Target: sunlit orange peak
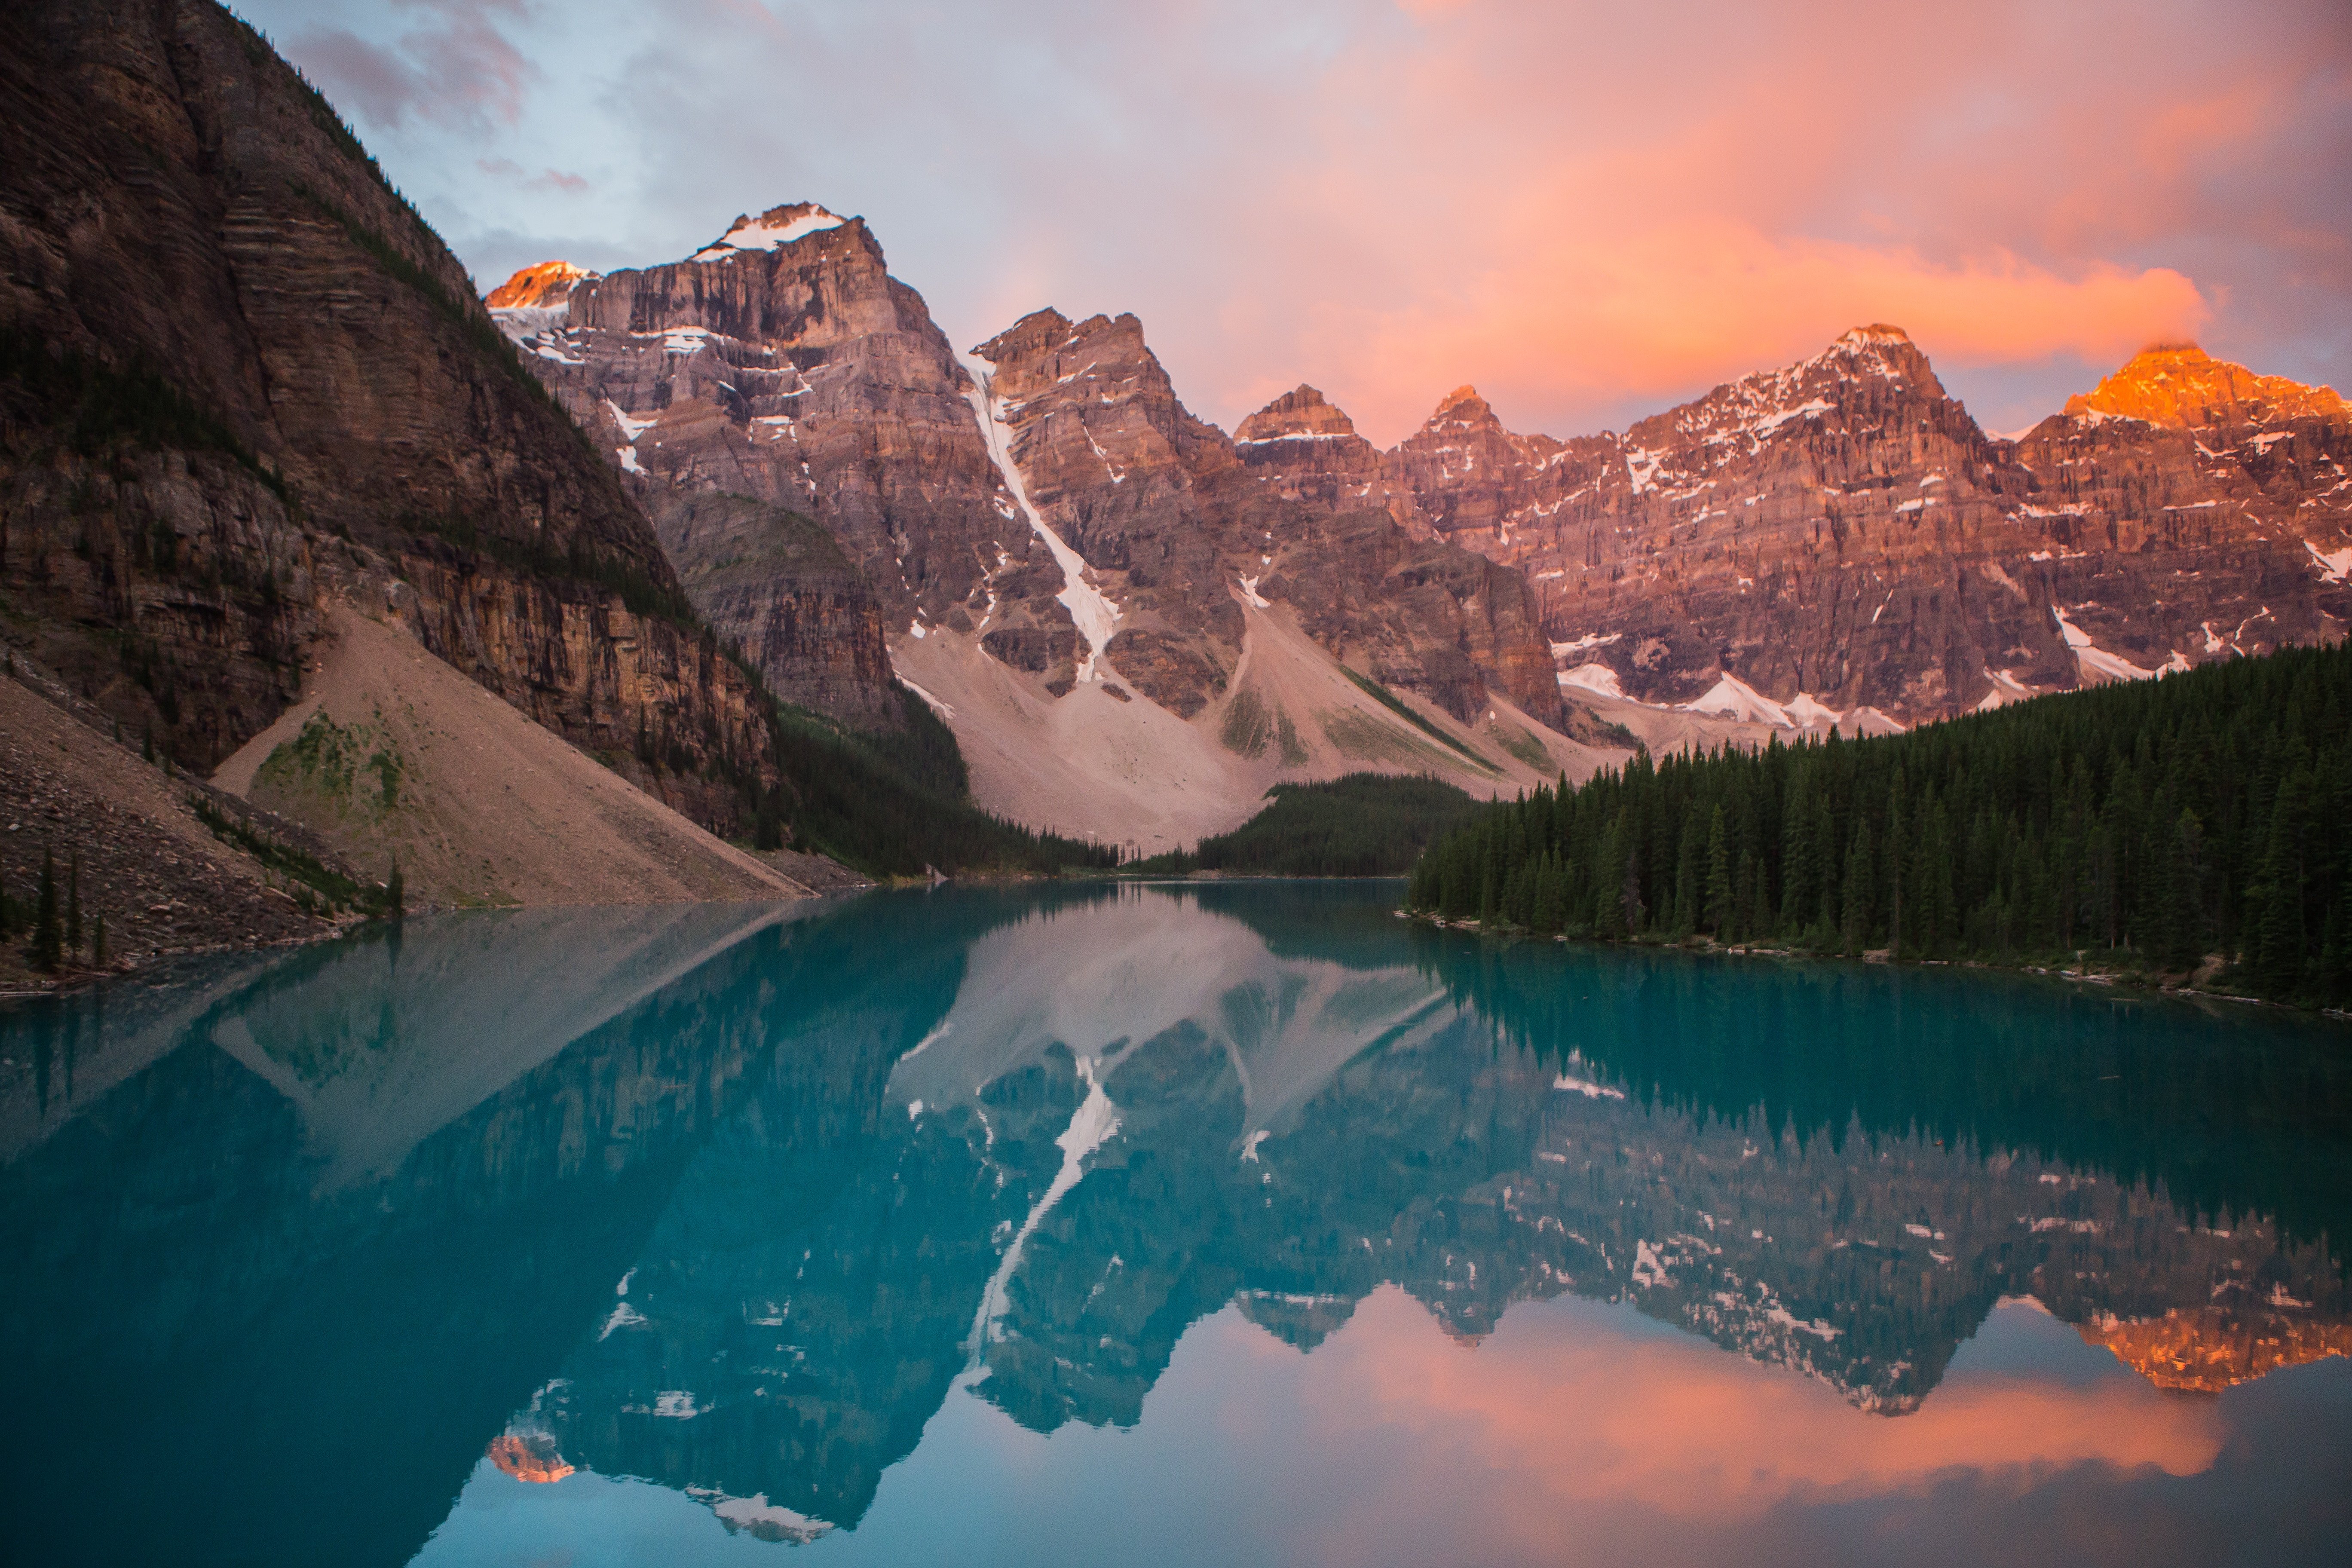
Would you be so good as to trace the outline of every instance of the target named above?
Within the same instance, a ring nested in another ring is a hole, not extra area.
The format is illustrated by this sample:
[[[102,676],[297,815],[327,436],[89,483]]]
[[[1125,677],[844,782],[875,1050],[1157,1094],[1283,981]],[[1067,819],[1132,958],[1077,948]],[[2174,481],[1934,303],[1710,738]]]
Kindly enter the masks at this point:
[[[2158,1388],[2215,1393],[2280,1369],[2335,1355],[2352,1354],[2352,1324],[2319,1321],[2299,1312],[2210,1306],[2143,1321],[2095,1320],[2082,1324],[2080,1333],[2091,1343],[2102,1345]]]
[[[563,1460],[551,1439],[544,1436],[507,1433],[492,1440],[488,1448],[488,1457],[499,1469],[524,1482],[543,1484],[556,1482],[574,1473],[574,1468]]]
[[[2149,345],[2089,393],[2070,398],[2064,411],[2071,416],[2104,415],[2128,417],[2178,428],[2273,423],[2304,418],[2342,416],[2349,412],[2344,399],[2329,387],[2306,385],[2284,377],[2259,375],[2243,366],[2212,358],[2194,342],[2169,342]]]
[[[491,308],[541,307],[562,303],[577,282],[591,275],[589,269],[559,258],[522,268],[489,293],[486,301]]]

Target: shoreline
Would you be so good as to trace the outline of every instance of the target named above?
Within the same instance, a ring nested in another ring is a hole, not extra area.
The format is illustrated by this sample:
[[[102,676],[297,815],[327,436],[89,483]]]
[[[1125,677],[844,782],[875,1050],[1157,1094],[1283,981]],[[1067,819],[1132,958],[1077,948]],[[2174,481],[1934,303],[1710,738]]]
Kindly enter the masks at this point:
[[[2189,1002],[2221,1002],[2352,1023],[2352,1011],[2324,1007],[2306,1007],[2250,994],[2152,982],[2143,971],[2059,967],[2033,963],[2005,963],[1983,959],[1896,958],[1882,948],[1856,954],[1748,943],[1721,943],[1709,937],[1673,941],[1635,939],[1616,941],[1557,933],[1549,936],[1515,926],[1486,931],[1475,918],[1454,921],[1400,907],[1394,918],[1437,929],[1507,943],[1534,942],[1605,949],[1640,950],[1702,956],[1789,960],[1805,963],[1871,965],[1890,968],[1947,968],[2025,975],[2126,990],[2141,995]]]

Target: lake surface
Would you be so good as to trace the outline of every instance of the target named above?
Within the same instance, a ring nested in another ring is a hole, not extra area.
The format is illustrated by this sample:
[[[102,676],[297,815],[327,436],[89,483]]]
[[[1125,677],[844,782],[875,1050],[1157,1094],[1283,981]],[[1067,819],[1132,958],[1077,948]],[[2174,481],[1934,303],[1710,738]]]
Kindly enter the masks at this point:
[[[2352,1521],[2352,1029],[1997,974],[1486,942],[1394,920],[1394,884],[1234,884],[1163,889],[939,889],[790,907],[517,912],[422,919],[328,947],[189,966],[174,982],[0,1012],[0,1506],[15,1563],[467,1564],[1920,1563],[2339,1563]]]

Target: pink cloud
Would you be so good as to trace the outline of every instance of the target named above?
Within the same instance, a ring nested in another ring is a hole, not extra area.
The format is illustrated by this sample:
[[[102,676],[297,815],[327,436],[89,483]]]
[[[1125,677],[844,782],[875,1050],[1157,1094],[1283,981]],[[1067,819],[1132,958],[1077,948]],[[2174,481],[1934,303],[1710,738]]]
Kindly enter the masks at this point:
[[[528,189],[557,192],[567,195],[583,194],[591,188],[589,180],[576,174],[549,168],[535,175],[530,174],[511,159],[500,157],[477,159],[476,166],[484,174],[495,179]]]
[[[1318,85],[1307,145],[1286,145],[1282,174],[1238,194],[1261,258],[1317,254],[1311,292],[1233,311],[1202,352],[1174,354],[1217,378],[1201,398],[1226,418],[1305,377],[1330,389],[1377,441],[1416,426],[1444,387],[1474,380],[1517,422],[1567,432],[1614,405],[1673,397],[1812,352],[1846,327],[1881,319],[1904,326],[1950,368],[2121,360],[2151,339],[2194,335],[2214,326],[2222,283],[2202,284],[2192,260],[2165,261],[2168,237],[2200,224],[2211,172],[2278,158],[2324,177],[2326,145],[2295,146],[2309,117],[2281,87],[2331,68],[2277,43],[2189,58],[2197,18],[2076,6],[2054,23],[2042,8],[2000,4],[1963,9],[1840,4],[1622,10],[1484,0],[1427,15],[1416,47],[1351,48]]]
[[[289,45],[332,97],[351,107],[365,123],[396,129],[408,115],[461,128],[515,123],[521,116],[527,89],[537,70],[492,20],[495,14],[520,22],[530,15],[522,0],[398,0],[404,9],[424,14],[394,45],[373,43],[341,28],[304,28]]]
[[[2352,37],[2338,0],[1990,0],[1958,6],[1929,0],[1300,0],[1276,9],[1225,0],[1111,8],[1058,0],[904,12],[804,0],[577,0],[570,8],[412,0],[389,22],[352,0],[250,0],[264,8],[343,5],[307,16],[297,55],[366,120],[418,150],[402,183],[476,219],[446,227],[486,275],[575,250],[608,266],[685,253],[735,213],[800,198],[862,213],[958,342],[977,342],[1034,308],[1139,312],[1189,405],[1229,427],[1275,392],[1311,380],[1385,444],[1412,431],[1447,387],[1474,381],[1516,427],[1568,435],[1624,421],[1727,379],[1813,353],[1846,326],[1884,319],[1909,329],[1971,406],[2006,429],[2038,417],[2149,339],[2188,334],[2267,372],[2352,384],[2352,213],[2339,195],[2352,155]],[[512,123],[522,166],[559,158],[596,171],[596,232],[566,208],[514,203],[518,177],[476,173],[479,131]]]
[[[1961,1477],[2019,1492],[2075,1467],[2188,1477],[2209,1468],[2221,1453],[2225,1424],[2214,1404],[2176,1399],[2127,1374],[2079,1382],[1957,1372],[1907,1415],[1860,1412],[1827,1384],[1786,1368],[1754,1363],[1686,1333],[1632,1331],[1613,1313],[1588,1307],[1513,1315],[1473,1351],[1448,1341],[1418,1306],[1392,1287],[1381,1289],[1294,1372],[1297,1429],[1288,1439],[1305,1450],[1411,1454],[1412,1471],[1367,1489],[1349,1512],[1341,1538],[1318,1541],[1327,1561],[1369,1561],[1423,1527],[1427,1513],[1475,1522],[1483,1559],[1546,1561],[1562,1553],[1561,1522],[1575,1521],[1587,1547],[1631,1531],[1647,1550],[1592,1554],[1621,1560],[1668,1558],[1719,1531],[1751,1547],[1772,1534],[1759,1522],[1785,1505],[1918,1496]],[[1414,1483],[1423,1475],[1446,1478],[1443,1498]],[[1235,1394],[1231,1424],[1247,1421],[1248,1395]],[[1278,1364],[1285,1352],[1269,1342],[1263,1354]]]

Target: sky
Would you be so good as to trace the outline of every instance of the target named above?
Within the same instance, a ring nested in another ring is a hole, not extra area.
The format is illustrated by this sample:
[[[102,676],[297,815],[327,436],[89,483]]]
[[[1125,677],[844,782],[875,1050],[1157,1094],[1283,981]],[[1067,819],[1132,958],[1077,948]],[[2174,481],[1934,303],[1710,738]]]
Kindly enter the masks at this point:
[[[2352,389],[2352,6],[2344,0],[1201,0],[912,3],[865,0],[246,0],[238,8],[323,89],[486,289],[520,266],[558,257],[604,269],[679,259],[745,213],[803,199],[863,217],[959,348],[978,343],[1032,310],[1136,314],[1190,408],[1226,426],[1301,381],[1318,386],[1384,447],[1412,432],[1451,387],[1475,384],[1512,428],[1566,437],[1622,426],[1738,375],[1805,358],[1851,325],[1904,326],[1989,430],[2024,428],[2151,342],[2188,338],[2262,372]]]

